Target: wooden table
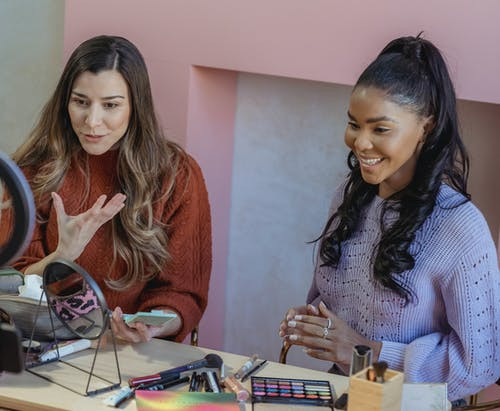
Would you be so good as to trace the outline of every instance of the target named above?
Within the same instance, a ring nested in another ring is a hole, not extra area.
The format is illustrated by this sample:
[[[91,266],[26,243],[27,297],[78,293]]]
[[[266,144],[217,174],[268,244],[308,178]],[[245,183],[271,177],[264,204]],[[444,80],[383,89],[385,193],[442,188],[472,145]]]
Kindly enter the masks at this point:
[[[5,374],[0,377],[0,407],[29,411],[44,410],[104,410],[109,411],[113,409],[103,404],[102,400],[113,393],[106,393],[93,397],[84,397],[25,371],[20,374]],[[124,344],[117,346],[122,379],[122,386],[126,386],[128,378],[152,374],[200,359],[209,353],[216,353],[223,358],[227,374],[233,372],[243,364],[248,357],[155,339],[152,342],[132,345]],[[405,384],[403,395],[403,411],[418,411],[430,409],[447,410],[446,389],[445,384]],[[300,378],[329,380],[338,395],[346,391],[348,387],[348,378],[284,364],[270,362],[256,374],[268,377]],[[50,371],[52,377],[84,393],[87,375],[77,371],[72,367],[59,363],[53,363],[36,368],[40,372]],[[96,374],[117,381],[113,351],[109,345],[99,352],[96,363]],[[66,360],[89,370],[94,351],[91,349],[66,357]],[[254,408],[257,411],[269,409],[275,411],[304,409],[305,407],[260,404]],[[118,409],[136,410],[135,401],[129,400]],[[245,403],[240,409],[251,410],[250,403]],[[187,386],[180,386],[175,390],[187,391]],[[307,407],[313,410],[329,409],[322,407]],[[248,388],[251,381],[247,380],[244,384]]]

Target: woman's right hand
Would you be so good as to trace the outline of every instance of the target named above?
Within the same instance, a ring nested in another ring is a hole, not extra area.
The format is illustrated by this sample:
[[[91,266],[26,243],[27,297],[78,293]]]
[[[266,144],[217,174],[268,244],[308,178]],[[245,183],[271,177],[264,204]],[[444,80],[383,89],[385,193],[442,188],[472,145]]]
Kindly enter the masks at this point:
[[[311,304],[306,305],[308,306],[303,306],[295,307],[291,308],[286,312],[284,320],[281,321],[279,331],[279,336],[283,338],[286,337],[287,333],[288,325],[288,321],[293,320],[296,315],[319,315],[319,311],[318,308]]]
[[[51,192],[52,198],[57,217],[59,241],[55,254],[59,257],[72,261],[78,258],[81,254],[98,229],[105,223],[110,220],[124,207],[126,196],[120,193],[114,195],[112,199],[105,205],[106,195],[101,195],[90,209],[82,213],[75,216],[68,216],[65,211],[63,202],[60,196],[56,192]]]

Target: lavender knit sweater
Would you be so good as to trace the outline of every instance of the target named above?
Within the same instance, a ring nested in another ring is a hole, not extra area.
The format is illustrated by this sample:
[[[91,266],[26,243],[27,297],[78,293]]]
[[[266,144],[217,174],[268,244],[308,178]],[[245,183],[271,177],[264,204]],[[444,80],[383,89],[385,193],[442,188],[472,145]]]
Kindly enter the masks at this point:
[[[370,257],[380,238],[380,215],[383,199],[376,197],[365,211],[358,229],[342,246],[342,254],[337,269],[317,266],[307,299],[308,303],[318,304],[321,299],[335,313],[359,333],[370,339],[383,342],[379,360],[387,361],[390,368],[404,371],[406,382],[448,382],[448,399],[453,400],[470,395],[491,384],[500,377],[500,276],[495,247],[486,222],[479,210],[469,202],[451,209],[464,198],[447,185],[442,184],[434,210],[416,234],[416,238],[410,249],[415,258],[415,268],[402,274],[418,298],[405,306],[405,301],[396,294],[374,282],[371,272]],[[338,190],[332,205],[332,211],[342,202],[342,190]]]

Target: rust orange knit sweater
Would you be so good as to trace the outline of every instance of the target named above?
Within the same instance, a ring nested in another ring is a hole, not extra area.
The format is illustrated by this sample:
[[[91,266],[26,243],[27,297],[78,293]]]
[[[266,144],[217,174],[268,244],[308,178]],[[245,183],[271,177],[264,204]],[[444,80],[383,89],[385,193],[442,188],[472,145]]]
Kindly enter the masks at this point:
[[[211,219],[207,192],[201,170],[195,160],[189,157],[187,163],[179,169],[176,179],[174,192],[169,201],[157,201],[153,206],[154,216],[165,224],[169,237],[168,250],[171,258],[159,275],[149,282],[140,282],[123,291],[112,290],[105,283],[112,260],[111,221],[104,224],[97,232],[76,262],[80,265],[97,281],[103,292],[110,310],[120,305],[124,313],[133,313],[137,311],[148,311],[157,307],[168,307],[178,312],[182,319],[182,328],[174,340],[181,341],[198,324],[206,307],[212,258],[211,247]],[[106,194],[108,199],[120,191],[116,182],[117,149],[98,156],[89,156],[90,194],[85,198],[85,177],[77,167],[70,167],[58,194],[62,197],[67,215],[76,215],[90,208],[101,194]],[[51,204],[37,210],[48,222],[41,225],[37,223],[32,240],[28,248],[13,266],[21,272],[28,266],[38,261],[55,250],[58,242],[56,211]],[[119,258],[109,276],[115,279],[121,277],[125,271],[125,262]],[[25,170],[28,180],[32,174]],[[152,180],[151,184],[163,184]]]

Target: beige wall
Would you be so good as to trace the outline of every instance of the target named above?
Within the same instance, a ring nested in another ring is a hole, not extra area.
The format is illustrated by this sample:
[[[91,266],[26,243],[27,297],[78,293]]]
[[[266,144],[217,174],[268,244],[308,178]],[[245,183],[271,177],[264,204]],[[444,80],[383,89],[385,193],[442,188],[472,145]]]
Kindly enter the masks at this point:
[[[25,138],[34,124],[38,114],[54,88],[61,70],[63,49],[64,0],[0,0],[0,150],[11,154]]]

